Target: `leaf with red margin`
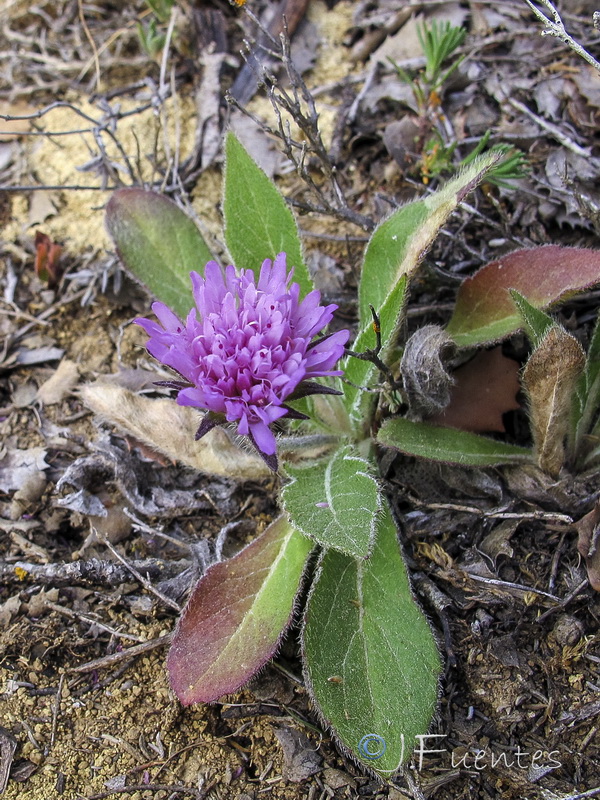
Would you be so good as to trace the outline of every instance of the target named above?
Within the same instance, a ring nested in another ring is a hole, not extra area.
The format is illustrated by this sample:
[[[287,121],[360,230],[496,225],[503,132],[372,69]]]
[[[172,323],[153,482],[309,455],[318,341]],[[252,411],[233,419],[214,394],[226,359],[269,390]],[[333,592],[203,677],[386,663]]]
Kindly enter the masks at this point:
[[[583,248],[570,248],[551,245],[518,250],[486,265],[473,276],[465,280],[459,290],[453,315],[447,327],[447,332],[461,348],[499,341],[522,327],[522,320],[508,290],[515,289],[537,308],[546,308],[559,302],[569,296],[600,282],[600,251]]]
[[[212,565],[197,584],[178,624],[167,660],[171,686],[184,705],[201,702],[211,702],[240,688],[273,656],[293,615],[294,603],[312,544],[282,516],[269,526],[260,536],[229,560]]]
[[[34,268],[37,276],[43,281],[47,282],[48,288],[53,289],[57,287],[64,270],[59,263],[60,255],[62,251],[62,247],[52,241],[48,235],[39,231],[36,231],[34,242],[36,250]]]
[[[156,298],[169,306],[180,316],[185,318],[193,304],[192,290],[189,276],[191,269],[203,273],[205,264],[213,257],[194,221],[172,201],[156,192],[134,187],[127,187],[114,192],[106,208],[105,225],[115,244],[119,256],[125,266],[137,280],[142,282]]]

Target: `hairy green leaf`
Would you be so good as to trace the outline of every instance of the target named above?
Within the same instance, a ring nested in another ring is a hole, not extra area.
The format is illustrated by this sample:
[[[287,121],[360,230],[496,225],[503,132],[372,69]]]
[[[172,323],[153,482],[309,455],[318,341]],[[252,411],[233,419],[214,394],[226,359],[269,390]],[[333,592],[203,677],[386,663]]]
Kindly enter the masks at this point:
[[[312,280],[304,263],[300,238],[294,217],[274,184],[253,160],[233,133],[229,132],[226,139],[226,152],[223,210],[225,222],[225,237],[227,246],[237,268],[252,269],[257,274],[262,262],[267,258],[273,259],[282,251],[286,251],[288,268],[294,267],[294,280],[300,284],[302,296],[314,289]]]
[[[590,433],[600,410],[600,314],[596,322],[588,350],[584,372],[578,381],[576,393],[574,400],[574,416],[573,423],[575,431],[571,445],[571,456],[580,466],[588,454],[584,450],[584,443],[586,435]],[[597,440],[598,430],[594,430],[594,440]],[[592,449],[587,446],[586,450]]]
[[[369,423],[372,408],[378,396],[370,391],[375,388],[380,379],[379,370],[372,362],[348,355],[343,365],[345,381],[343,385],[345,406],[357,433],[362,434],[366,433],[364,429]],[[408,280],[406,274],[398,282],[386,299],[385,303],[379,310],[380,326],[384,335],[396,326],[399,315],[404,307]],[[361,353],[374,348],[376,344],[376,336],[371,322],[360,332],[351,348],[354,352]],[[387,337],[390,344],[381,354],[388,361],[394,352],[393,340]]]
[[[376,519],[381,503],[380,494],[369,462],[359,456],[354,447],[348,445],[339,449],[330,459],[308,467],[286,467],[293,480],[284,487],[282,495],[283,505],[295,528],[325,547],[332,547],[354,557],[363,558],[367,557],[371,549],[375,532]]]
[[[402,277],[411,275],[438,234],[440,229],[458,205],[485,177],[486,173],[503,159],[503,155],[498,153],[488,153],[477,158],[463,171],[439,190],[423,199],[407,204],[396,211],[376,228],[367,246],[362,269],[359,290],[359,321],[361,330],[367,327],[371,321],[370,304],[379,312],[388,297]],[[383,332],[385,345],[389,336],[395,337],[397,332],[395,327],[391,330]]]
[[[600,282],[600,251],[551,245],[515,251],[483,267],[473,276],[464,281],[459,290],[453,315],[447,327],[447,331],[461,348],[499,341],[522,327],[522,321],[509,292],[512,288],[526,298],[534,308],[547,308],[574,294]]]
[[[383,306],[386,298],[401,277],[409,274],[417,265],[422,255],[433,240],[438,231],[438,227],[434,227],[434,221],[429,219],[429,210],[424,200],[418,200],[401,207],[379,225],[371,237],[366,249],[359,288],[359,319],[361,327],[367,327],[371,321],[370,305],[377,311]],[[431,223],[430,229],[426,233],[427,223]],[[417,244],[413,240],[420,234]]]
[[[394,522],[387,506],[378,521],[376,543],[371,557],[367,561],[356,560],[334,550],[327,551],[322,557],[314,584],[310,594],[302,633],[306,683],[317,709],[342,745],[364,764],[384,777],[389,777],[410,757],[417,735],[425,734],[435,709],[440,662],[434,638],[425,618],[412,596],[405,566],[399,550]]]
[[[534,350],[523,372],[522,383],[529,400],[529,414],[537,461],[540,468],[556,477],[568,458],[573,463],[582,462],[586,454],[580,450],[598,409],[600,394],[600,364],[598,360],[600,336],[595,329],[587,359],[580,344],[547,314],[533,306],[515,290],[509,291],[522,319],[523,325]],[[565,455],[565,440],[569,449]]]
[[[295,601],[307,558],[312,546],[311,542],[292,528],[284,517],[280,517],[257,538],[231,559],[212,565],[197,584],[178,624],[167,661],[172,688],[184,705],[201,702],[212,702],[223,695],[237,690],[259,670],[275,653],[283,633],[291,620]]]
[[[515,290],[511,289],[510,294],[514,302],[521,317],[524,329],[533,347],[537,347],[544,338],[550,328],[556,324],[552,318],[543,311],[530,304],[528,300]]]
[[[191,285],[189,274],[193,269],[202,274],[206,263],[213,258],[194,221],[169,199],[155,192],[137,188],[122,188],[113,194],[107,206],[105,220],[107,229],[126,268],[159,300],[166,304],[182,317],[186,316],[193,304]]]
[[[528,449],[508,444],[469,432],[437,426],[422,422],[416,422],[399,417],[386,420],[378,432],[377,441],[381,444],[397,449],[406,454],[463,466],[482,467],[504,464],[532,462],[532,452]]]

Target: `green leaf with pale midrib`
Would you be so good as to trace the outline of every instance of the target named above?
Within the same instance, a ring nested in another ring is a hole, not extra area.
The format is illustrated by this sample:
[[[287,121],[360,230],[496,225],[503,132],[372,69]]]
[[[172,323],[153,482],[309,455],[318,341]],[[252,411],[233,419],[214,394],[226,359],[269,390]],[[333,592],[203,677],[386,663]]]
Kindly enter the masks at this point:
[[[309,597],[302,634],[306,682],[317,708],[342,745],[364,764],[385,777],[389,777],[410,757],[415,736],[426,733],[436,706],[440,662],[434,638],[425,618],[412,596],[404,563],[398,547],[395,526],[387,505],[378,522],[376,543],[371,557],[365,561],[358,561],[332,550],[322,556],[317,576]],[[385,740],[387,748],[382,758],[376,760],[366,759],[359,749],[361,738],[368,734],[377,734]]]
[[[443,225],[465,196],[483,180],[486,174],[505,157],[498,152],[481,155],[456,177],[431,195],[403,206],[382,222],[374,232],[366,248],[359,287],[359,334],[352,348],[358,353],[375,345],[370,306],[374,307],[380,318],[382,345],[381,357],[384,363],[391,363],[397,347],[408,282]],[[358,435],[363,433],[364,420],[370,418],[374,397],[346,383],[344,391],[345,403]],[[346,379],[366,389],[373,388],[379,379],[378,371],[373,365],[350,358],[346,363]]]
[[[358,558],[367,557],[371,548],[375,530],[375,521],[381,505],[380,493],[369,463],[358,455],[352,446],[343,446],[330,459],[308,467],[288,467],[287,470],[294,480],[284,487],[282,494],[283,506],[296,528],[325,547],[332,547]]]
[[[503,464],[532,462],[532,452],[528,449],[505,443],[469,432],[437,426],[422,422],[416,422],[403,418],[393,418],[385,421],[378,433],[377,440],[380,444],[397,449],[406,454],[463,466],[483,467]]]
[[[237,267],[254,270],[256,276],[265,258],[273,259],[281,252],[286,252],[288,269],[294,266],[294,280],[301,286],[301,296],[315,288],[304,262],[298,230],[294,217],[274,184],[253,160],[233,133],[229,132],[226,137],[223,211],[225,223],[225,238],[228,249]]]
[[[115,191],[106,208],[106,227],[126,268],[159,300],[167,305],[182,317],[186,316],[193,305],[192,291],[189,274],[193,269],[203,275],[205,264],[213,258],[195,223],[175,203],[158,193],[138,188],[126,188]]]
[[[410,245],[416,231],[421,230],[428,218],[429,212],[426,202],[418,200],[401,207],[377,227],[370,239],[365,252],[359,288],[359,318],[361,326],[368,326],[371,319],[370,304],[377,310],[381,307],[399,279],[410,272],[418,262],[419,254],[410,252]]]

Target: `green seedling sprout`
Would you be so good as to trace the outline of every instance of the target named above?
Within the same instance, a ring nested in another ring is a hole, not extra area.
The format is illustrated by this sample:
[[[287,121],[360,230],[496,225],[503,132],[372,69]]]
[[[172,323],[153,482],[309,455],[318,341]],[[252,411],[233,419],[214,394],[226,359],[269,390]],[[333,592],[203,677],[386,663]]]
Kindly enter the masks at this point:
[[[147,24],[145,25],[138,21],[136,26],[139,40],[142,48],[151,58],[155,58],[161,51],[165,45],[166,37],[166,33],[158,29],[158,24],[163,25],[169,20],[173,7],[175,4],[175,0],[146,0],[146,3],[152,14]]]
[[[417,34],[426,59],[426,66],[424,76],[424,81],[431,91],[439,91],[451,75],[465,59],[462,55],[444,71],[441,70],[444,63],[463,43],[466,36],[466,29],[454,26],[448,21],[440,23],[434,19],[430,28],[425,24],[417,27]]]
[[[165,23],[169,20],[173,6],[175,5],[175,0],[146,0],[146,3],[156,18],[161,23]]]
[[[421,155],[420,168],[422,180],[427,184],[430,180],[450,171],[455,171],[468,165],[487,148],[491,132],[486,132],[474,150],[457,164],[453,164],[458,141],[449,142],[443,122],[442,96],[448,80],[464,60],[462,54],[444,69],[444,64],[463,43],[466,35],[465,28],[453,26],[448,21],[440,23],[435,19],[429,27],[425,24],[417,26],[417,33],[426,61],[425,68],[419,75],[412,75],[389,59],[401,80],[411,87],[419,130],[415,148]],[[497,145],[496,149],[501,148],[504,156],[499,165],[488,174],[487,182],[505,188],[511,188],[509,181],[521,178],[525,175],[526,157],[518,150],[505,145]]]
[[[522,179],[528,174],[528,160],[522,151],[509,145],[501,143],[494,146],[491,150],[501,153],[504,157],[497,167],[493,168],[487,176],[487,182],[494,185],[508,189],[514,188],[510,181]],[[464,167],[468,165],[478,156],[486,150],[492,133],[488,129],[474,149],[466,157],[462,159],[459,166]]]

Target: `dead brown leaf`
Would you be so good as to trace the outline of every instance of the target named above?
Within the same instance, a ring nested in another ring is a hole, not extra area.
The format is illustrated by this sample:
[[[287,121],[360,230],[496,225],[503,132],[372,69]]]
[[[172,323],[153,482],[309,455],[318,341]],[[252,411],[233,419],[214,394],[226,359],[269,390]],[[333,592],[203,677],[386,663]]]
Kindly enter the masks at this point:
[[[31,128],[31,119],[14,119],[6,120],[0,119],[0,141],[6,142],[16,139]],[[11,103],[7,101],[0,101],[0,115],[5,115],[13,117],[21,117],[36,112],[32,107],[22,102],[17,102]]]
[[[504,555],[510,558],[514,555],[513,547],[510,544],[510,540],[520,524],[520,520],[503,520],[488,534],[485,537],[479,546],[479,549],[496,563],[500,555]]]
[[[13,759],[17,746],[17,741],[9,731],[5,727],[0,727],[0,794],[2,794],[6,788]]]
[[[54,405],[61,402],[64,397],[76,386],[79,378],[78,366],[72,361],[68,359],[62,359],[53,375],[40,386],[37,392],[37,399],[44,405]]]
[[[557,476],[564,462],[565,439],[568,429],[572,398],[576,382],[585,364],[585,354],[578,341],[559,326],[555,325],[549,330],[541,343],[532,354],[524,370],[522,382],[529,399],[529,412],[533,438],[539,467],[550,475]]]
[[[283,752],[283,765],[282,774],[286,780],[295,783],[300,783],[321,769],[323,760],[321,755],[315,751],[314,746],[304,733],[287,726],[283,726],[273,730]]]
[[[431,423],[473,432],[505,432],[502,414],[521,407],[516,398],[519,388],[519,364],[503,355],[502,348],[498,346],[490,350],[480,352],[471,360],[457,369],[452,376],[455,382],[452,388],[450,403],[445,409],[429,418]]]
[[[58,195],[47,190],[39,190],[32,193],[29,206],[28,221],[31,226],[37,225],[42,223],[48,218],[55,215],[58,212],[53,199]]]
[[[27,613],[34,618],[42,616],[48,609],[48,603],[57,603],[59,600],[59,590],[56,588],[50,588],[49,590],[42,589],[31,597],[26,605]]]
[[[5,630],[10,625],[12,618],[19,613],[21,606],[21,602],[18,594],[7,599],[4,603],[0,604],[0,624]]]
[[[579,536],[578,541],[578,551],[585,560],[589,580],[591,585],[596,591],[600,591],[600,502],[597,502],[593,510],[587,514],[574,524]]]
[[[0,459],[0,491],[7,493],[20,489],[32,474],[36,475],[41,470],[47,469],[49,465],[45,462],[46,450],[40,446],[25,450],[21,449],[9,449]]]
[[[136,395],[130,391],[114,385],[99,381],[81,388],[81,396],[85,404],[104,419],[116,425],[127,433],[173,460],[209,474],[242,479],[260,479],[268,476],[270,471],[260,457],[237,447],[225,430],[219,427],[213,429],[198,441],[193,438],[200,421],[199,413],[190,407],[179,406],[171,399],[153,399]]]

